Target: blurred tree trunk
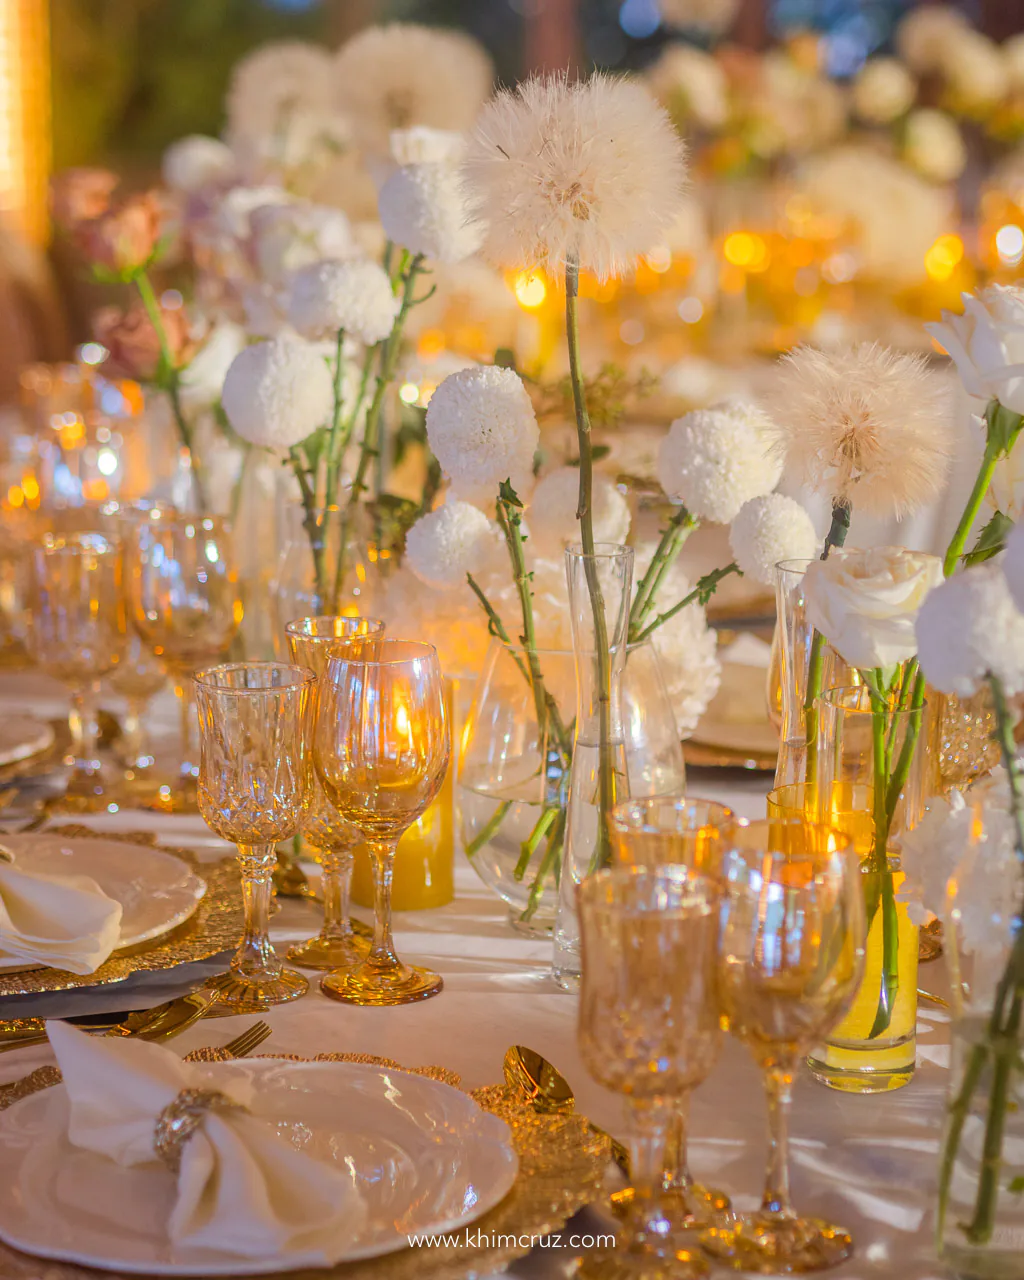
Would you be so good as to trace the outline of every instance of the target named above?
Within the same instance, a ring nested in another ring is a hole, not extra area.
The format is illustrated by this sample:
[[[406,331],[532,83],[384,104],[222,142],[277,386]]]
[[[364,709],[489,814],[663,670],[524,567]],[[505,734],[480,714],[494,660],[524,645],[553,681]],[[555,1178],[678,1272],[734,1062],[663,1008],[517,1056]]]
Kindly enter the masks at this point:
[[[578,71],[580,46],[579,31],[579,0],[534,0],[527,10],[525,21],[525,41],[526,73],[567,70],[571,73]]]

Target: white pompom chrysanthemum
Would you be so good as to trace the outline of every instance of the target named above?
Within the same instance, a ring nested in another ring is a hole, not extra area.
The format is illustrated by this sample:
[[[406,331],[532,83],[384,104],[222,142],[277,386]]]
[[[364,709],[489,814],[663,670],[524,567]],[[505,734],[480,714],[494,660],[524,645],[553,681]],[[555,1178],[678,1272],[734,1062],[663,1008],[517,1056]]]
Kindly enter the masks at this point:
[[[755,498],[744,504],[733,521],[730,532],[730,546],[740,571],[746,576],[766,586],[774,586],[774,567],[782,560],[813,559],[818,553],[820,544],[811,519],[806,510],[796,501],[781,494],[773,493]]]
[[[475,506],[460,501],[449,501],[438,509],[425,515],[409,529],[406,540],[406,558],[411,569],[422,582],[439,589],[450,589],[465,584],[467,574],[477,574],[488,568],[493,562],[500,545],[500,534],[495,524]]]
[[[362,149],[380,156],[387,156],[391,132],[422,125],[439,130],[468,131],[493,85],[493,66],[480,44],[464,33],[429,28],[415,24],[395,23],[365,28],[340,48],[335,61],[337,103],[352,117]]]
[[[680,735],[685,738],[690,736],[720,685],[721,667],[717,654],[717,635],[708,626],[704,607],[695,601],[659,627],[650,638],[658,654],[659,662]],[[689,594],[693,585],[678,562],[665,574],[656,596],[657,613],[665,611]],[[645,562],[650,559],[650,553],[640,558]]]
[[[532,403],[520,378],[515,372],[496,366],[478,366],[455,372],[443,380],[434,392],[427,408],[426,421],[428,444],[446,474],[457,484],[496,486],[510,477],[514,483],[524,473],[529,474],[539,439],[539,432]]]
[[[901,844],[900,865],[905,877],[897,896],[907,906],[910,919],[919,926],[926,924],[931,916],[945,914],[947,882],[970,843],[974,815],[959,792],[953,791],[947,803],[937,797],[916,827],[904,834]]]
[[[929,594],[916,617],[916,633],[920,666],[928,681],[939,691],[965,697],[974,693],[989,672],[1001,680],[1009,697],[1024,690],[1024,615],[1017,610],[1001,567],[989,562],[950,576]]]
[[[1018,610],[1024,613],[1024,523],[1017,523],[1007,537],[1005,554],[1002,560],[1002,568],[1010,594]]]
[[[263,281],[278,286],[286,284],[292,272],[315,262],[347,259],[358,252],[349,221],[341,210],[300,200],[289,200],[285,202],[264,205],[253,210],[249,217],[249,226],[251,250]]]
[[[686,168],[684,147],[665,112],[639,83],[598,74],[585,81],[571,82],[564,76],[534,77],[512,91],[501,91],[483,110],[468,147],[464,169],[472,204],[486,225],[484,251],[497,265],[527,268],[543,265],[557,271],[574,261],[603,280],[630,267],[637,256],[652,248],[675,220],[683,192]]]
[[[389,336],[400,306],[386,271],[371,260],[359,258],[346,261],[325,261],[312,264],[296,272],[291,281],[288,315],[291,324],[304,336],[312,341],[332,337],[341,329],[370,346]]]
[[[276,338],[249,346],[235,358],[226,375],[222,396],[224,410],[234,431],[251,444],[285,452],[329,420],[333,406],[333,380],[327,363],[317,348],[293,335],[284,334]]]
[[[533,491],[527,521],[530,536],[542,550],[540,554],[553,553],[579,541],[579,523],[576,516],[579,493],[579,468],[565,466],[552,471],[540,480]],[[626,541],[631,519],[628,503],[615,485],[604,475],[593,476],[592,510],[595,541],[621,544]]]
[[[735,402],[691,412],[674,421],[659,450],[658,478],[669,497],[684,504],[695,518],[730,524],[745,503],[772,490],[778,482],[783,465],[772,453],[772,421],[754,404]]]
[[[480,246],[483,230],[468,211],[458,170],[447,162],[404,165],[391,173],[380,190],[378,204],[380,220],[387,238],[411,252],[447,264],[455,264],[472,255]]]
[[[237,162],[231,149],[219,139],[202,135],[189,135],[178,140],[167,148],[162,158],[162,175],[167,186],[173,190],[188,194],[229,183],[237,177]]]

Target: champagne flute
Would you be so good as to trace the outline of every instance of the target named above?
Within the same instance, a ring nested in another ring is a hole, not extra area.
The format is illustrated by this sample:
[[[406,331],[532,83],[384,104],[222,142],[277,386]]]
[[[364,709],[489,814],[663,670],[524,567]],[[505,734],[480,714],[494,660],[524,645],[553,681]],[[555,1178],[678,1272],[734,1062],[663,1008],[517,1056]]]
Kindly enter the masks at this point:
[[[737,820],[733,810],[715,801],[678,796],[636,798],[619,804],[613,809],[610,824],[614,856],[619,864],[650,870],[677,865],[714,879],[719,875],[719,861],[723,836]],[[670,1125],[663,1182],[666,1201],[675,1200],[674,1211],[690,1225],[710,1226],[732,1206],[726,1192],[694,1182],[688,1166],[687,1110],[678,1110]],[[616,1207],[627,1202],[633,1189],[613,1195]]]
[[[852,1238],[842,1227],[798,1215],[791,1204],[788,1165],[788,1117],[793,1076],[801,1059],[847,1012],[864,972],[865,920],[859,860],[847,836],[836,829],[789,817],[734,826],[726,835],[721,853],[722,889],[718,975],[722,1012],[730,1031],[746,1044],[764,1073],[769,1125],[769,1159],[761,1209],[728,1227],[712,1227],[704,1234],[704,1245],[718,1260],[739,1270],[778,1273],[811,1271],[835,1265],[852,1253]]]
[[[335,969],[355,966],[367,956],[367,944],[353,933],[349,917],[349,896],[355,849],[364,840],[361,832],[344,819],[327,798],[318,780],[314,777],[312,799],[302,832],[314,848],[321,868],[324,905],[323,927],[316,937],[290,947],[287,954],[294,963],[311,968]],[[285,628],[292,660],[321,676],[339,638],[383,636],[384,623],[376,619],[336,616],[305,617],[288,623]]]
[[[626,1247],[588,1261],[585,1274],[658,1280],[706,1274],[708,1266],[687,1230],[693,1224],[666,1203],[663,1182],[667,1139],[678,1114],[686,1112],[690,1093],[715,1066],[721,1043],[719,1011],[715,987],[718,888],[715,882],[677,865],[652,868],[614,867],[589,876],[578,886],[581,932],[582,979],[577,1037],[585,1067],[600,1084],[627,1097],[631,1121],[630,1163],[635,1188],[625,1211]]]
[[[242,608],[231,528],[224,518],[161,514],[132,524],[126,554],[126,570],[132,622],[142,639],[169,667],[181,711],[182,758],[175,787],[160,787],[159,808],[194,812],[198,763],[195,744],[196,720],[192,676],[196,670],[225,658],[241,622]]]
[[[65,764],[69,766],[66,797],[74,809],[102,809],[111,799],[109,785],[104,782],[98,748],[98,700],[101,677],[116,668],[124,647],[126,627],[121,593],[122,557],[117,542],[94,532],[62,536],[48,535],[29,553],[27,567],[27,610],[31,653],[38,665],[69,687],[73,703],[69,719],[72,742]]]
[[[198,792],[199,811],[214,833],[237,844],[245,912],[244,935],[231,965],[231,981],[220,987],[220,1004],[235,1013],[252,1012],[302,996],[309,987],[305,976],[282,967],[269,940],[268,929],[276,842],[294,835],[301,827],[308,808],[312,785],[311,741],[315,674],[304,668],[273,662],[228,664],[197,672],[194,677],[199,713],[201,747]]]
[[[442,990],[442,977],[428,970],[404,965],[395,954],[391,923],[391,883],[396,846],[401,835],[424,813],[441,789],[449,762],[450,740],[440,665],[434,647],[423,643],[370,636],[338,641],[320,683],[314,749],[316,769],[328,800],[365,838],[374,862],[375,933],[368,957],[355,970],[330,972],[321,980],[321,990],[333,999],[363,1005],[396,1005],[431,997]]]

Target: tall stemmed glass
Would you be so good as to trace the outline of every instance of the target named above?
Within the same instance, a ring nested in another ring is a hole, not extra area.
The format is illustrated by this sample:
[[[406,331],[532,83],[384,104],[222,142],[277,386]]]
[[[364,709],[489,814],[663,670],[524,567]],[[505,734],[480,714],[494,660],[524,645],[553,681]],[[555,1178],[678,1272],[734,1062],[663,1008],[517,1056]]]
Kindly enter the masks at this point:
[[[302,831],[314,849],[321,868],[324,905],[323,927],[316,937],[290,947],[286,955],[295,963],[306,967],[329,969],[352,967],[365,959],[368,944],[353,933],[349,916],[349,896],[355,848],[363,841],[362,833],[343,818],[327,798],[315,776],[310,806]],[[319,678],[325,671],[329,656],[341,638],[383,636],[384,623],[375,619],[335,616],[305,617],[288,623],[285,629],[293,662],[312,670]]]
[[[737,819],[732,809],[715,801],[678,796],[640,798],[623,802],[613,809],[610,824],[614,856],[618,864],[651,870],[678,865],[714,879],[718,876],[723,836]],[[732,1207],[729,1196],[723,1191],[694,1182],[688,1166],[688,1111],[685,1104],[675,1115],[670,1125],[663,1182],[666,1203],[673,1202],[673,1212],[689,1225],[709,1226]],[[613,1201],[617,1206],[629,1201],[631,1190],[614,1194]]]
[[[215,663],[226,656],[243,617],[231,527],[224,518],[181,515],[144,520],[132,525],[126,551],[126,570],[132,621],[140,636],[167,665],[172,675],[181,711],[182,759],[175,788],[161,787],[159,807],[172,810],[194,811],[198,760],[195,741],[195,712],[192,675],[198,669]]]
[[[730,1228],[711,1228],[704,1236],[705,1248],[737,1270],[782,1273],[811,1271],[835,1265],[852,1253],[852,1238],[842,1228],[814,1218],[799,1217],[791,1204],[788,1165],[788,1117],[793,1076],[804,1055],[842,1018],[856,994],[864,967],[865,921],[859,859],[845,833],[789,817],[732,827],[720,855],[722,893],[718,975],[722,1011],[730,1031],[745,1043],[764,1072],[769,1124],[769,1159],[761,1209]]]
[[[583,1064],[600,1084],[628,1098],[632,1136],[630,1146],[633,1193],[625,1212],[627,1241],[609,1255],[592,1259],[585,1265],[586,1274],[641,1277],[654,1280],[701,1275],[708,1270],[686,1220],[665,1201],[663,1181],[667,1138],[692,1089],[706,1077],[717,1059],[721,1037],[715,982],[718,889],[715,882],[678,865],[656,868],[614,867],[588,877],[579,884],[582,967],[578,1035]]]
[[[72,704],[69,720],[73,744],[65,763],[70,767],[66,796],[74,809],[103,808],[110,798],[102,775],[98,747],[97,702],[101,677],[117,667],[125,642],[125,619],[121,593],[122,557],[117,541],[93,532],[62,536],[48,535],[28,554],[26,599],[31,653],[40,667],[70,687]]]
[[[365,1005],[396,1005],[437,995],[443,984],[440,975],[401,963],[394,950],[391,922],[391,883],[396,846],[401,835],[425,812],[440,790],[449,764],[450,740],[439,660],[433,647],[426,644],[370,636],[339,641],[319,685],[314,755],[317,771],[328,801],[364,836],[373,858],[375,897],[375,930],[369,955],[355,971],[333,971],[322,978],[321,991],[336,1000]]]
[[[295,835],[305,819],[312,788],[311,734],[315,675],[305,668],[270,662],[229,664],[197,672],[194,678],[200,722],[199,810],[208,826],[218,835],[237,844],[245,912],[244,935],[231,965],[232,981],[221,987],[220,1003],[235,1013],[251,1012],[300,997],[309,988],[305,976],[283,967],[267,937],[276,843]]]

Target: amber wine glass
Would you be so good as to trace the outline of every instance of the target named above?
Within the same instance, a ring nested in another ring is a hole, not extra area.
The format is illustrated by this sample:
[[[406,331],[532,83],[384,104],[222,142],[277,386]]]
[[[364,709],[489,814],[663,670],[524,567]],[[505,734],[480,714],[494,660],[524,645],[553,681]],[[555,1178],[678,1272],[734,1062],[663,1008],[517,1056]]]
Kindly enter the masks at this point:
[[[864,970],[865,920],[859,860],[846,833],[797,818],[779,818],[732,827],[721,850],[721,897],[718,981],[722,1013],[732,1034],[745,1043],[764,1073],[769,1123],[769,1159],[761,1209],[728,1227],[712,1227],[704,1235],[704,1245],[722,1263],[741,1271],[785,1273],[813,1271],[836,1265],[851,1254],[854,1242],[844,1228],[798,1215],[791,1204],[788,1165],[788,1117],[793,1076],[802,1057],[841,1019],[854,998]]]
[[[718,876],[723,836],[738,819],[730,808],[715,801],[681,796],[633,798],[613,808],[610,825],[614,858],[618,864],[652,870],[676,864],[713,879]],[[669,1130],[663,1185],[666,1203],[674,1201],[673,1212],[692,1225],[709,1226],[732,1207],[729,1196],[723,1191],[694,1182],[688,1168],[688,1113],[685,1107],[676,1113]],[[629,1191],[613,1195],[613,1204],[619,1205],[629,1198]]]
[[[237,1013],[252,1012],[297,998],[309,988],[305,976],[283,967],[267,937],[276,843],[297,834],[305,818],[312,789],[312,711],[316,677],[308,669],[270,661],[224,665],[197,672],[194,677],[200,724],[199,810],[208,826],[218,835],[237,844],[245,914],[243,939],[231,965],[232,981],[220,987],[220,1004]]]
[[[71,692],[72,706],[69,720],[72,742],[68,758],[67,799],[74,809],[104,808],[113,795],[104,780],[98,750],[98,698],[101,677],[115,669],[123,655],[126,633],[121,584],[123,561],[117,541],[95,533],[75,533],[62,536],[48,534],[28,555],[26,601],[30,654],[44,671],[66,684]]]
[[[587,877],[579,886],[582,974],[577,1038],[584,1063],[595,1081],[627,1098],[630,1109],[632,1194],[625,1211],[626,1241],[608,1255],[587,1260],[585,1271],[590,1275],[670,1280],[708,1272],[690,1221],[678,1211],[678,1202],[666,1197],[663,1180],[667,1139],[693,1088],[706,1078],[717,1060],[721,1042],[719,1010],[715,986],[718,888],[714,881],[678,866],[610,868]]]
[[[354,935],[349,918],[349,898],[355,848],[364,841],[361,832],[343,818],[327,798],[318,780],[314,776],[312,797],[303,832],[321,866],[324,907],[323,927],[317,936],[289,948],[287,955],[294,963],[307,967],[329,970],[355,966],[366,957],[367,943]],[[325,672],[330,654],[340,638],[383,636],[384,622],[375,619],[329,615],[308,617],[289,622],[285,627],[292,661],[311,670],[319,677]]]
[[[224,518],[165,515],[131,525],[126,552],[126,571],[132,623],[145,643],[165,662],[171,674],[181,710],[182,758],[175,787],[161,788],[160,807],[170,810],[194,811],[198,761],[195,739],[196,716],[192,677],[195,671],[226,657],[243,617],[231,527]]]
[[[361,1005],[397,1005],[431,997],[442,990],[442,977],[428,970],[404,965],[394,951],[391,920],[391,883],[396,846],[401,835],[424,813],[441,789],[450,758],[450,738],[440,666],[435,648],[424,643],[368,636],[339,641],[320,680],[314,751],[316,770],[328,800],[364,837],[373,859],[375,923],[373,941],[368,956],[356,969],[332,971],[321,980],[321,990],[333,999]]]

